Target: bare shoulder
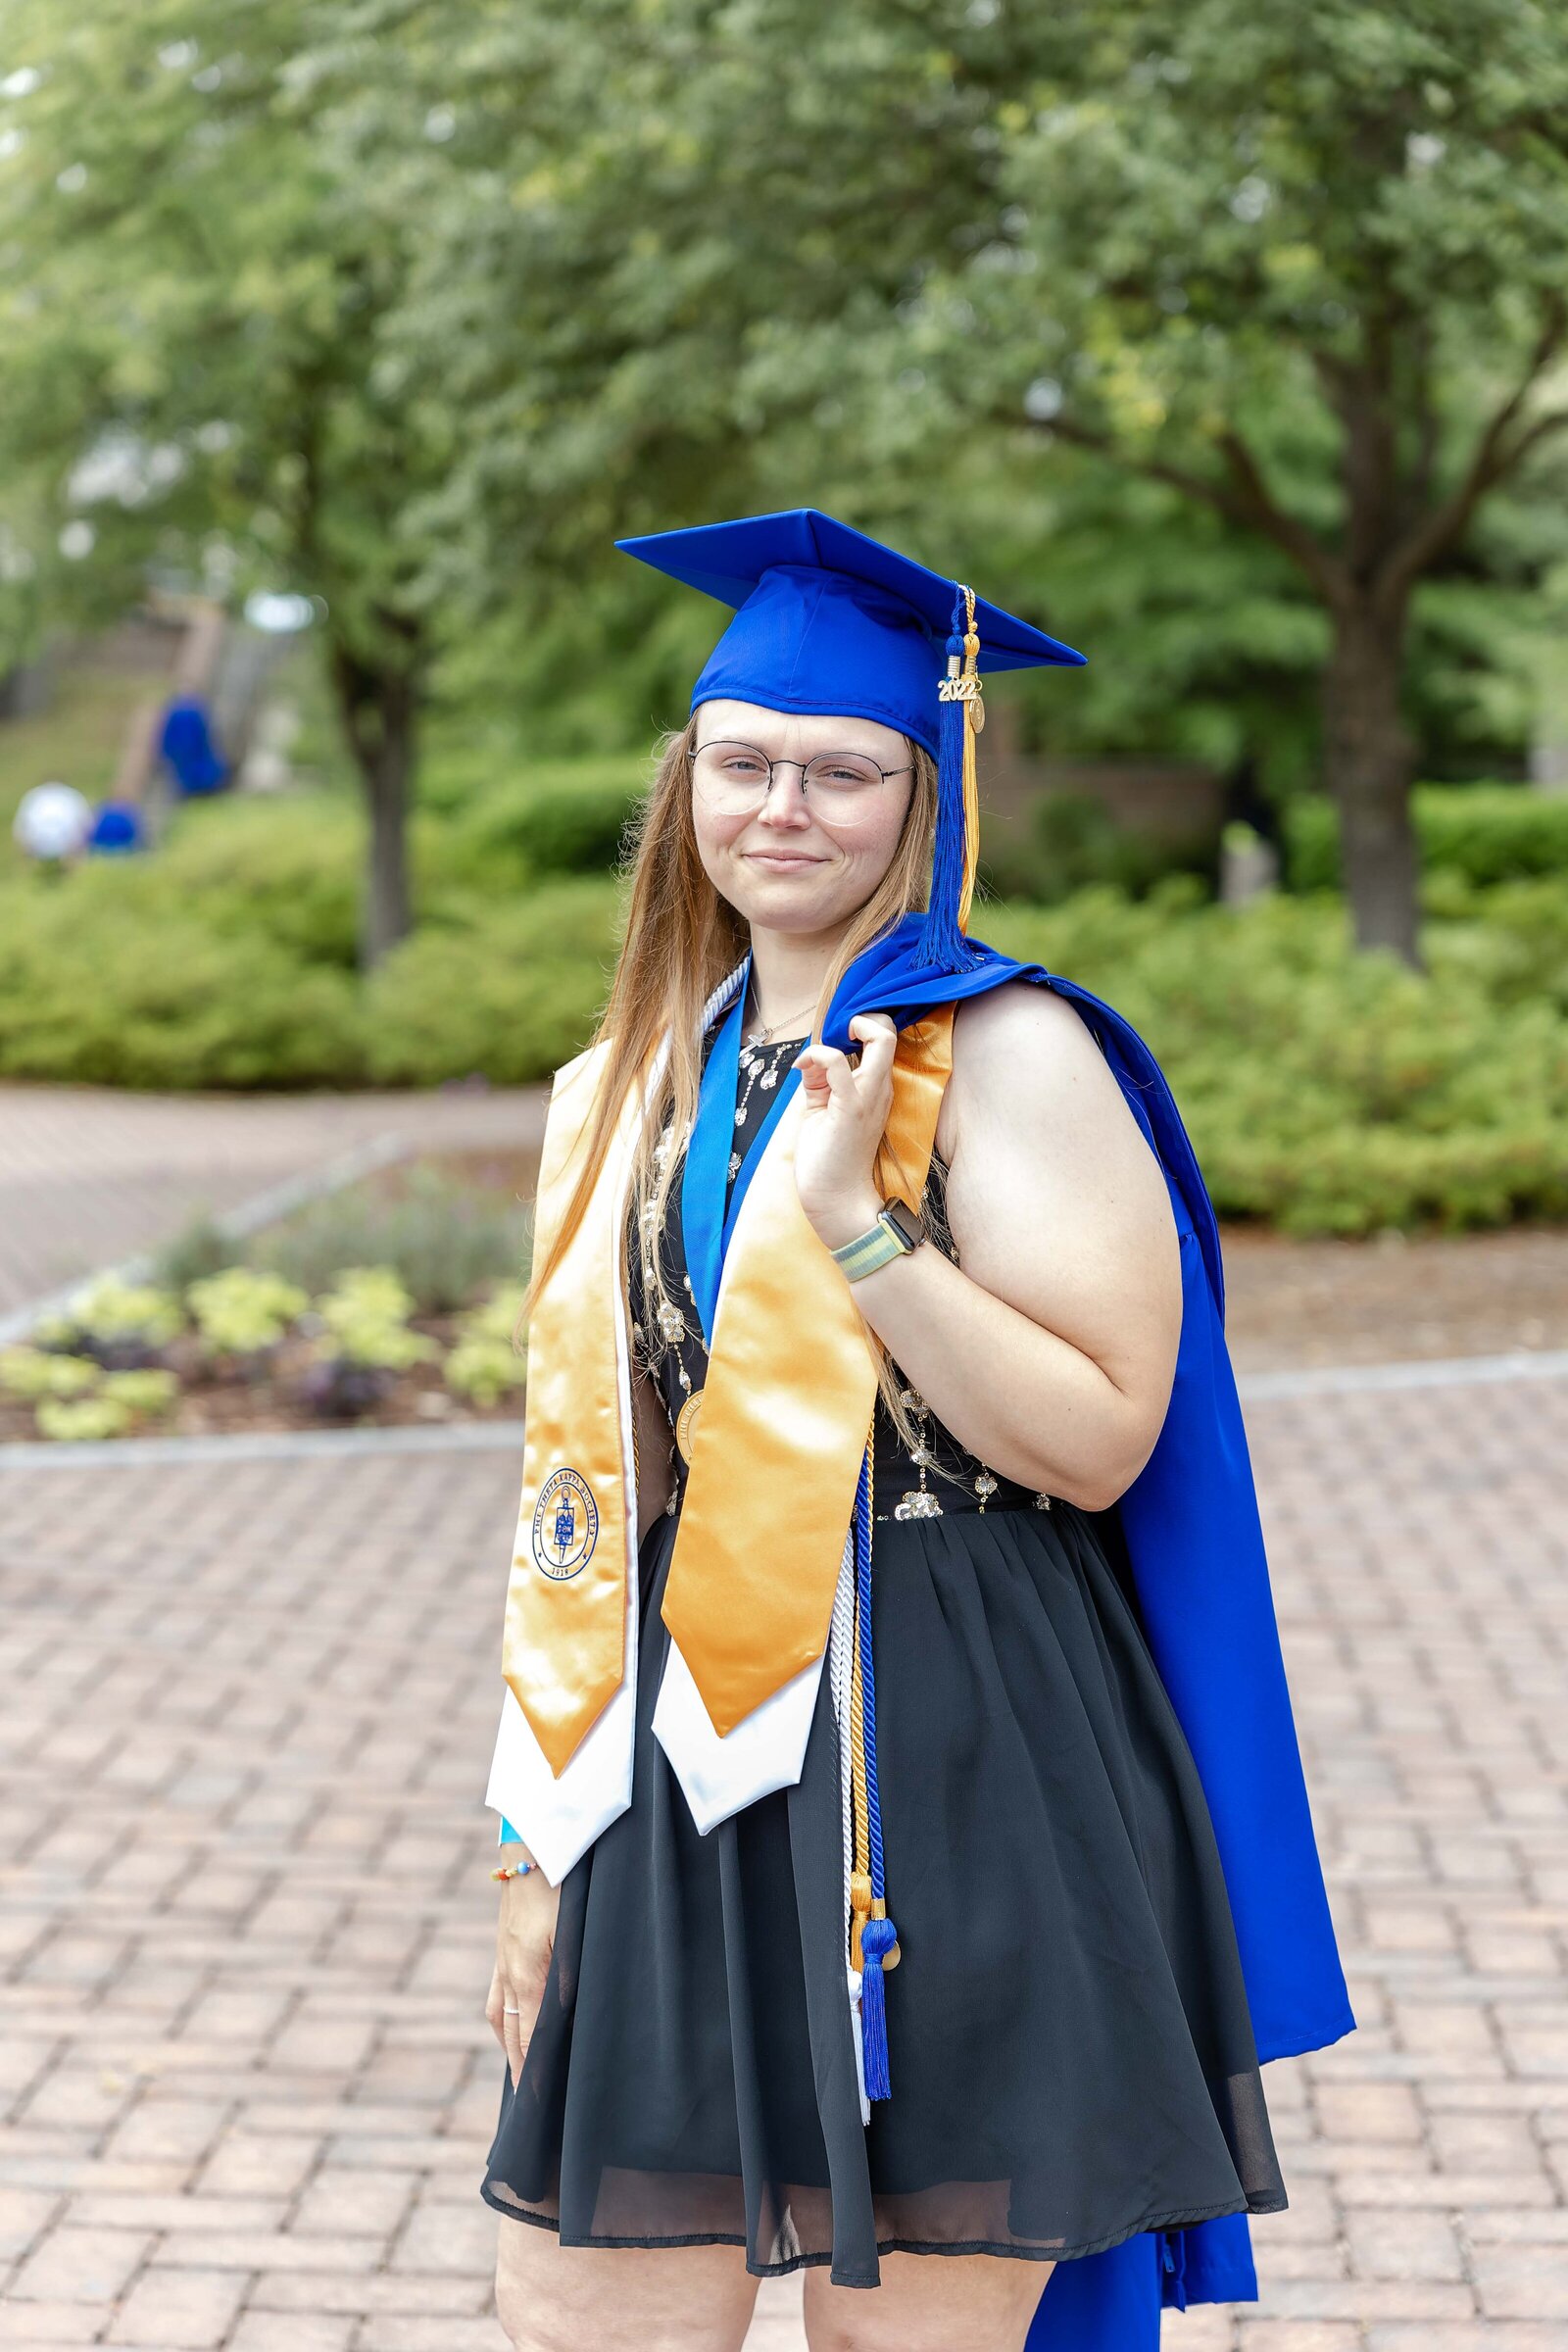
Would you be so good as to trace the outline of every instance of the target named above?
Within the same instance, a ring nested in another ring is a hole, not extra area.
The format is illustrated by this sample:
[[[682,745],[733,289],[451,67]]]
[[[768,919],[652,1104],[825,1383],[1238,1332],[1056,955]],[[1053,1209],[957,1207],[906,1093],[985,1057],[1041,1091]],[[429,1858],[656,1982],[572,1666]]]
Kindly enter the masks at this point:
[[[1181,1254],[1166,1178],[1091,1027],[1070,999],[1037,982],[1011,981],[962,1004],[956,1018],[947,1137],[937,1139],[949,1166],[948,1220],[961,1265],[979,1284],[1093,1357],[1128,1396],[1142,1395],[1163,1411],[1181,1320]]]
[[[1031,1133],[1043,1124],[1059,1133],[1065,1113],[1081,1137],[1098,1129],[1114,1136],[1127,1132],[1147,1152],[1117,1081],[1088,1024],[1065,996],[1045,985],[1020,978],[960,1002],[954,1022],[952,1079],[944,1108],[951,1113],[938,1140],[945,1157],[952,1160],[966,1135],[972,1140],[999,1125]]]

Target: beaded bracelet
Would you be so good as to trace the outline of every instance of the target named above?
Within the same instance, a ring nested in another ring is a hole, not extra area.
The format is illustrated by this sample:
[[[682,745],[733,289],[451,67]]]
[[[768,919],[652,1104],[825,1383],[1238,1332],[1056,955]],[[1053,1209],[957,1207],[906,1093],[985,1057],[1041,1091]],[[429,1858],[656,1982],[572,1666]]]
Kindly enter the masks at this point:
[[[489,1874],[493,1881],[505,1881],[528,1875],[539,1866],[534,1862],[525,1860],[516,1865],[504,1865],[492,1867]]]

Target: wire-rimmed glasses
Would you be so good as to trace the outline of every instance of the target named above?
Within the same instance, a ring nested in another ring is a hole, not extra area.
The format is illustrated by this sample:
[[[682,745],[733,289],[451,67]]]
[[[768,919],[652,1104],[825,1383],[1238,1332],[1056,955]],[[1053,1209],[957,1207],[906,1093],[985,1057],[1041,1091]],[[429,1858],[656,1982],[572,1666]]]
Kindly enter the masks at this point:
[[[713,813],[726,816],[756,813],[766,802],[777,767],[799,768],[802,790],[808,807],[826,823],[852,822],[868,811],[887,778],[908,772],[907,763],[888,771],[859,752],[822,752],[805,762],[771,758],[756,747],[739,740],[720,738],[694,748],[689,754],[694,787]]]

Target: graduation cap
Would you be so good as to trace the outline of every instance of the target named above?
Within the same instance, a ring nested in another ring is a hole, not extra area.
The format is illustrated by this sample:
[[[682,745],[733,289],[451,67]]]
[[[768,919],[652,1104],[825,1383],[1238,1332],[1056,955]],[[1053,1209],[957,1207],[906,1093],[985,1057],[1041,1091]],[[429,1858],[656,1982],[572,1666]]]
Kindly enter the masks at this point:
[[[978,805],[974,740],[983,722],[980,671],[1084,663],[1084,655],[816,509],[798,510],[619,540],[617,549],[737,610],[696,682],[691,708],[721,697],[804,714],[861,716],[900,729],[939,759],[938,815],[928,916],[916,962],[960,971],[972,960],[964,939],[978,854]]]

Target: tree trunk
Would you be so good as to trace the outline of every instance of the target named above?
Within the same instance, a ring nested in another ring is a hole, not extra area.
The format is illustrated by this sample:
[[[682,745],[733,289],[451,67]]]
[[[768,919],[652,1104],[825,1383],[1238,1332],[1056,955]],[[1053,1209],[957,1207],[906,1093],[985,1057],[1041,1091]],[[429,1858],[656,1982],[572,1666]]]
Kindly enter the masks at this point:
[[[1326,780],[1340,814],[1343,880],[1358,948],[1388,947],[1418,970],[1419,862],[1409,808],[1415,751],[1399,710],[1405,613],[1381,611],[1370,596],[1348,598],[1333,614],[1335,636],[1324,678]]]
[[[365,789],[369,824],[369,840],[361,909],[360,967],[368,973],[409,933],[412,921],[407,858],[407,821],[416,765],[421,688],[417,668],[413,662],[381,663],[340,646],[333,649],[332,669],[340,714]]]

